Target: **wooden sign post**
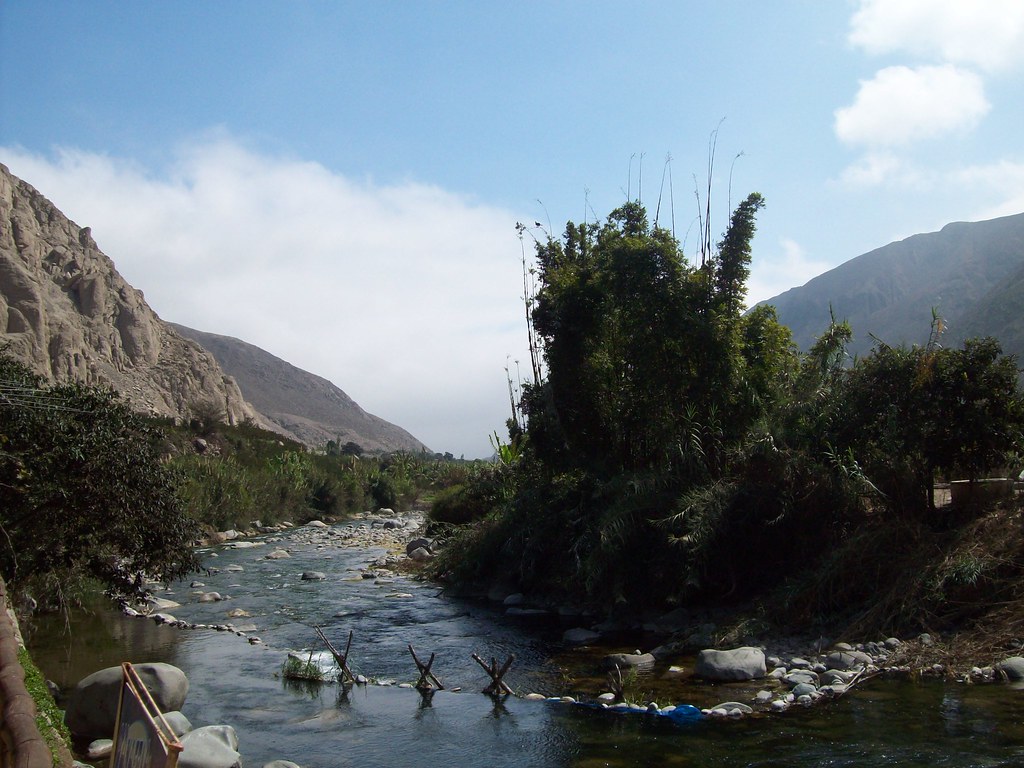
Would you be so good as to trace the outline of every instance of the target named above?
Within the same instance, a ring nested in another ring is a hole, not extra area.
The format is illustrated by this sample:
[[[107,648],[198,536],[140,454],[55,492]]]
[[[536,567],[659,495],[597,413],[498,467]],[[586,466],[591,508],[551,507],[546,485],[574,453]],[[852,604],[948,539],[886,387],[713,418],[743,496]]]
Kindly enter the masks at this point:
[[[113,768],[175,768],[182,746],[139,676],[129,662],[122,663],[123,679],[114,734],[114,744],[109,766]]]

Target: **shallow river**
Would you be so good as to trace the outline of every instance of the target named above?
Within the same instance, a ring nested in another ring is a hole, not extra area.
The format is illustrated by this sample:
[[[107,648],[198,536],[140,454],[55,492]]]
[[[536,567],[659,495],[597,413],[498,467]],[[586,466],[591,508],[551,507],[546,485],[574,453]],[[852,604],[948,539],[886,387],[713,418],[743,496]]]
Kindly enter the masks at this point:
[[[27,628],[32,655],[48,677],[66,688],[93,671],[122,662],[166,661],[183,669],[192,683],[183,711],[195,726],[225,723],[236,728],[245,765],[257,767],[272,759],[291,759],[306,768],[440,766],[1024,766],[1024,691],[1008,687],[874,681],[831,703],[778,715],[677,724],[649,715],[617,714],[584,707],[508,698],[497,702],[479,693],[488,679],[469,655],[517,659],[506,680],[519,692],[598,694],[601,688],[593,654],[562,649],[557,642],[563,628],[513,620],[485,605],[445,598],[434,585],[403,579],[363,580],[358,571],[383,550],[293,548],[290,560],[265,560],[273,545],[248,549],[218,548],[207,552],[206,564],[221,571],[200,577],[204,590],[230,595],[230,601],[199,604],[187,580],[162,595],[184,604],[167,612],[193,623],[253,624],[261,645],[223,631],[174,629],[104,610],[74,617],[70,639],[59,622],[42,620]],[[417,675],[406,645],[411,643],[422,658],[437,653],[433,668],[448,688],[461,687],[463,692],[440,691],[429,697],[391,685],[358,686],[343,694],[337,685],[304,686],[281,679],[279,673],[289,650],[320,649],[311,625],[320,624],[337,647],[353,632],[352,670],[382,682],[414,682]],[[755,688],[664,681],[660,669],[634,684],[662,704],[689,702],[703,707],[727,700],[749,700]],[[325,571],[326,581],[301,582],[305,570]],[[234,607],[246,610],[253,618],[226,618]],[[634,650],[610,645],[596,653]]]

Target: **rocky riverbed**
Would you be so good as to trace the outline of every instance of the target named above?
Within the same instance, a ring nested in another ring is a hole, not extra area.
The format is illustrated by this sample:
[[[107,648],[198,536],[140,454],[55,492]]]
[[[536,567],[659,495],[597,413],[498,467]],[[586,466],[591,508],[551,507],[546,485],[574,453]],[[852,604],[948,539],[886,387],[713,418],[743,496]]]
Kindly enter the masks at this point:
[[[422,515],[399,516],[383,511],[334,525],[319,523],[256,532],[256,537],[226,536],[224,542],[202,549],[209,574],[159,593],[152,605],[132,607],[129,613],[164,625],[157,631],[195,639],[198,646],[227,648],[224,659],[250,659],[249,687],[255,689],[278,677],[288,652],[317,653],[326,664],[331,661],[307,625],[323,622],[336,639],[356,629],[356,657],[370,689],[412,687],[415,676],[405,649],[406,642],[436,644],[439,671],[450,689],[481,690],[480,670],[468,660],[470,649],[519,654],[509,677],[521,700],[543,700],[558,709],[602,710],[673,723],[774,717],[788,710],[814,712],[816,705],[834,700],[881,675],[951,677],[970,683],[1013,678],[1018,667],[1014,660],[961,673],[920,663],[933,640],[925,636],[846,645],[817,639],[773,639],[712,648],[717,630],[708,617],[679,612],[612,622],[573,607],[551,605],[501,587],[491,590],[490,602],[461,602],[439,597],[437,586],[421,582],[407,574],[418,558],[430,558],[435,543],[421,537]],[[200,721],[233,723],[208,732],[233,751],[252,749],[264,760],[284,755],[307,765],[308,744],[294,740],[290,754],[275,740],[265,745],[234,684],[220,673],[210,676],[210,650],[204,650],[200,665],[185,664],[198,687]],[[234,634],[251,644],[201,640],[217,633]],[[554,659],[561,671],[530,675]],[[469,695],[459,709],[475,708]],[[445,690],[444,706],[455,705]],[[534,635],[544,636],[534,652]],[[240,739],[231,734],[241,724]]]

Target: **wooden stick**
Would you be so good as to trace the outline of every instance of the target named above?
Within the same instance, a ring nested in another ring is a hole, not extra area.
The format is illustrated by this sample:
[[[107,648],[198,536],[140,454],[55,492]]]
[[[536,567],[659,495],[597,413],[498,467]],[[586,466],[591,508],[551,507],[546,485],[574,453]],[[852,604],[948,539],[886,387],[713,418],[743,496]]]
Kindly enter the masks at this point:
[[[416,687],[422,690],[429,690],[431,687],[431,681],[440,690],[444,690],[444,686],[438,678],[432,673],[431,668],[435,658],[434,652],[425,666],[417,656],[411,644],[409,644],[408,648],[420,673],[420,677]]]
[[[347,661],[354,633],[350,631],[345,653],[341,655],[327,637],[320,627],[313,627],[320,638],[327,646],[336,662],[342,670],[341,679],[342,684],[355,682],[355,677],[348,666]]]
[[[495,658],[491,657],[491,664],[487,665],[476,653],[470,655],[488,674],[491,678],[492,682],[482,691],[486,694],[494,695],[515,694],[507,684],[503,682],[502,677],[507,673],[515,658],[515,655],[510,655],[500,671],[497,662]]]

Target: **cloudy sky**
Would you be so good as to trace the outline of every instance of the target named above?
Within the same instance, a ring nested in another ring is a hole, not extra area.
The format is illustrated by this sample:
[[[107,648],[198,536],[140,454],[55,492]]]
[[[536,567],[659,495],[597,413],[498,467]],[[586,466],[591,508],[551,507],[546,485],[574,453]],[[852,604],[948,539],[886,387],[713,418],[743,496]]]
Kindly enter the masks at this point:
[[[798,0],[707,2],[494,2],[187,0],[153,3],[4,0],[0,5],[0,160],[93,234],[99,244],[164,319],[241,338],[336,383],[365,408],[409,430],[435,450],[482,457],[509,413],[504,369],[526,359],[517,220],[561,231],[566,221],[602,218],[629,196],[645,201],[692,251],[696,239],[687,234],[696,214],[695,180],[708,175],[709,136],[717,129],[713,230],[723,231],[731,202],[757,190],[767,198],[755,243],[749,300],[767,299],[873,247],[958,220],[977,220],[1024,211],[1024,3],[1019,0]]]

